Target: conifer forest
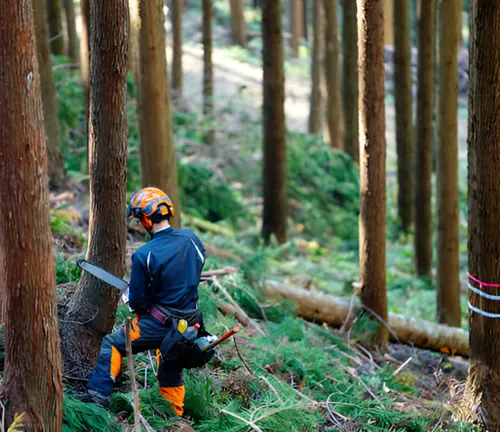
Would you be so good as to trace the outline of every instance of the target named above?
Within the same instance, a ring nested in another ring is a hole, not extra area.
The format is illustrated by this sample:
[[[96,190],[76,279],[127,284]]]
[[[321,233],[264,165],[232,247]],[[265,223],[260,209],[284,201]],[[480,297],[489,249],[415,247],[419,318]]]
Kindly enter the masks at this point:
[[[500,432],[500,0],[2,0],[0,16],[0,303],[0,432],[271,432],[439,432]]]

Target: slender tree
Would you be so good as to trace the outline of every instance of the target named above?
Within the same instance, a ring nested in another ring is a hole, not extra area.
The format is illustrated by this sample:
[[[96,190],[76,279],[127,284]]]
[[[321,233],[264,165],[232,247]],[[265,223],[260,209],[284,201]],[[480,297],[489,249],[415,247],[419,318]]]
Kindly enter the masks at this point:
[[[289,6],[290,10],[290,22],[291,44],[292,52],[295,57],[297,57],[299,53],[299,49],[300,43],[304,36],[303,31],[303,9],[302,0],[289,0],[290,2]]]
[[[325,46],[326,50],[325,61],[325,70],[327,94],[327,108],[326,112],[328,129],[328,140],[333,148],[341,148],[343,139],[340,91],[339,56],[339,49],[337,23],[337,0],[324,0],[325,17],[326,25],[325,35],[326,41]]]
[[[158,187],[168,193],[173,202],[177,214],[171,223],[176,227],[181,227],[181,210],[177,177],[177,166],[173,136],[171,107],[167,68],[166,47],[166,38],[164,26],[163,0],[140,0],[139,4],[140,16],[139,43],[140,48],[141,100],[139,117],[143,151],[140,156],[146,156],[146,163],[140,165],[147,167],[148,171],[144,177],[144,185]],[[166,84],[158,87],[158,82]]]
[[[247,46],[247,29],[244,12],[245,4],[244,0],[230,0],[230,9],[231,17],[232,35],[233,43],[245,47]]]
[[[355,162],[359,162],[359,141],[358,137],[359,133],[358,112],[358,57],[357,24],[356,1],[344,0],[343,5],[342,47],[343,53],[342,94],[345,131],[344,142],[344,149],[346,153],[350,155]]]
[[[80,42],[80,66],[84,91],[84,100],[87,122],[88,124],[89,112],[90,90],[89,80],[90,78],[90,52],[89,41],[90,19],[90,0],[80,0],[81,23]]]
[[[460,6],[458,0],[440,0],[440,46],[439,85],[440,89],[439,106],[439,133],[437,151],[437,174],[436,178],[437,188],[437,316],[439,322],[454,326],[461,326],[461,321],[459,273],[458,200],[458,155],[457,132],[458,88],[458,62],[457,57],[458,37],[456,21],[458,19]]]
[[[67,55],[75,62],[79,62],[79,45],[77,33],[76,28],[76,24],[74,4],[74,0],[64,0],[64,7],[66,19],[67,39]]]
[[[213,125],[215,119],[213,97],[214,86],[213,75],[212,48],[213,16],[213,0],[203,0],[203,23],[202,27],[203,39],[203,53],[204,66],[203,73],[203,112],[206,120],[210,124],[206,133],[205,139],[207,144],[215,144],[215,132]]]
[[[52,63],[49,46],[45,16],[45,11],[44,0],[33,0],[34,18],[36,33],[38,63],[40,75],[41,92],[44,118],[45,131],[47,142],[48,161],[49,183],[51,187],[57,188],[63,186],[65,176],[64,161],[61,153],[60,132],[55,87],[52,70]]]
[[[62,13],[61,0],[46,0],[45,2],[46,6],[50,45],[51,52],[56,55],[65,55],[64,46],[65,48],[63,30]]]
[[[500,185],[498,181],[498,173],[500,169],[500,124],[498,120],[498,108],[500,104],[500,84],[498,80],[498,72],[500,65],[500,3],[486,0],[471,1],[470,55],[469,60],[470,82],[469,103],[468,154],[469,228],[468,257],[469,273],[478,280],[494,284],[500,284],[500,268],[497,263],[500,252],[500,232],[498,228],[498,222],[500,218]],[[498,317],[500,313],[500,302],[469,291],[469,300],[472,306],[497,317],[489,317],[477,312],[470,311],[469,315],[471,356],[467,383],[463,399],[458,414],[459,419],[480,425],[482,430],[494,432],[500,431],[500,412],[498,408],[500,389],[500,382],[497,377],[500,376],[500,329],[498,325]],[[471,280],[472,285],[486,294],[498,296],[499,292],[495,287],[483,287]]]
[[[383,0],[384,4],[383,5],[385,18],[384,23],[384,44],[390,46],[394,45],[394,27],[393,22],[391,18],[393,15],[393,10],[394,6],[393,2],[399,0]]]
[[[172,12],[171,18],[172,22],[173,46],[172,69],[172,98],[175,104],[176,104],[182,100],[183,84],[183,76],[182,61],[183,49],[182,18],[183,14],[184,0],[172,0],[171,4]]]
[[[396,111],[396,135],[398,190],[398,212],[402,230],[407,233],[411,227],[413,216],[413,129],[412,104],[411,46],[410,35],[410,0],[394,0],[394,30],[395,34],[394,57],[395,107]],[[386,17],[387,21],[391,19],[390,15]]]
[[[359,246],[361,281],[362,292],[361,297],[364,307],[376,313],[378,317],[387,322],[386,268],[385,245],[386,210],[386,177],[385,163],[386,151],[385,128],[384,50],[383,40],[384,18],[383,0],[357,0],[359,55],[359,77],[360,153],[360,219]],[[377,332],[373,339],[373,344],[385,347],[387,343],[388,333],[385,325],[379,325]]]
[[[286,182],[286,141],[285,134],[283,44],[282,39],[281,0],[262,0],[263,71],[263,137],[264,153],[263,176],[263,191],[264,201],[262,233],[265,241],[269,241],[272,234],[274,234],[279,243],[286,242],[287,220]]]
[[[89,144],[90,203],[89,237],[87,259],[119,276],[123,275],[125,262],[126,225],[124,215],[126,203],[127,117],[126,113],[127,91],[126,77],[128,69],[128,0],[90,0],[90,22],[92,30],[90,37],[91,54]],[[84,375],[95,363],[103,336],[110,332],[114,326],[118,295],[114,288],[84,273],[78,288],[67,307],[62,333],[63,360],[67,371],[72,371],[73,376]]]
[[[432,166],[433,104],[433,68],[434,0],[422,1],[419,25],[418,78],[416,133],[415,188],[415,233],[414,237],[415,257],[415,265],[416,273],[421,276],[431,277],[432,263],[432,243],[431,206],[432,190],[431,186]]]
[[[321,132],[324,116],[324,83],[325,79],[324,75],[325,35],[325,25],[323,4],[323,0],[314,0],[313,7],[313,27],[314,35],[311,60],[311,69],[312,85],[310,101],[309,132],[315,134]]]
[[[4,1],[0,21],[0,116],[0,199],[5,203],[9,203],[10,208],[0,220],[0,295],[4,308],[5,366],[2,384],[2,391],[8,401],[5,423],[2,416],[2,426],[9,426],[15,414],[24,413],[25,429],[34,432],[51,431],[58,432],[62,431],[62,393],[60,344],[57,315],[54,262],[50,223],[46,142],[44,130],[33,11],[31,2],[12,1]]]

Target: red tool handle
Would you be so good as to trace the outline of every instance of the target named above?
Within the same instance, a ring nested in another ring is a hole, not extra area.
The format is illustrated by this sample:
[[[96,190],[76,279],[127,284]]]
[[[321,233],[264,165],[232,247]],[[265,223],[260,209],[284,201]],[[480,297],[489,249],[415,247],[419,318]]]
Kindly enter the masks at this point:
[[[235,327],[226,333],[221,337],[210,344],[203,348],[202,347],[202,351],[207,351],[213,348],[233,335],[239,331],[240,329],[239,327]]]

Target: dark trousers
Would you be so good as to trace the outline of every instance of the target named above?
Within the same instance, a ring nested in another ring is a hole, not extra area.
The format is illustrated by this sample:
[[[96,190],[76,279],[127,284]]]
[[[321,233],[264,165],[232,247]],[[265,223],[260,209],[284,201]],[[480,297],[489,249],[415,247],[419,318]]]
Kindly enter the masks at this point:
[[[102,400],[109,400],[114,387],[115,380],[120,371],[123,356],[126,356],[126,347],[124,326],[121,326],[117,331],[104,337],[96,366],[93,371],[87,386],[89,393],[96,393]],[[172,329],[169,325],[165,326],[147,313],[136,317],[133,321],[130,336],[133,354],[159,348],[162,342]],[[182,368],[172,362],[160,360],[158,370],[158,377],[161,395],[171,402],[176,412],[181,416],[183,411],[184,389],[184,373]]]

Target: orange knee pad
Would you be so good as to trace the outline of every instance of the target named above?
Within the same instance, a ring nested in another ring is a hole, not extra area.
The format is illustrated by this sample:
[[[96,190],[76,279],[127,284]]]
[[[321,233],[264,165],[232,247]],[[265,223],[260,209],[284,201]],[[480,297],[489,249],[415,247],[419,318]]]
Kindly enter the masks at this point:
[[[184,407],[185,389],[184,385],[174,387],[159,387],[160,395],[171,403],[174,410],[179,416],[182,416],[184,411]]]

